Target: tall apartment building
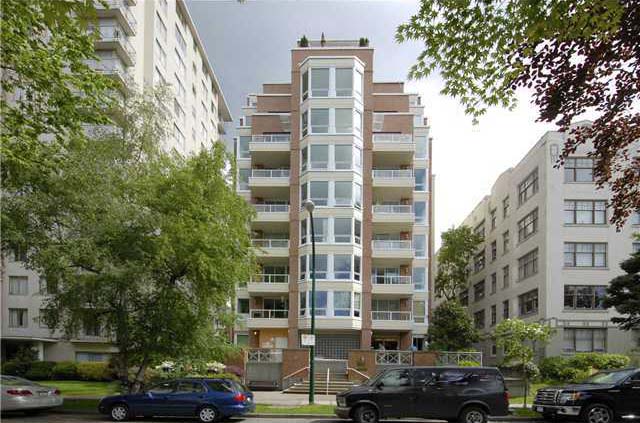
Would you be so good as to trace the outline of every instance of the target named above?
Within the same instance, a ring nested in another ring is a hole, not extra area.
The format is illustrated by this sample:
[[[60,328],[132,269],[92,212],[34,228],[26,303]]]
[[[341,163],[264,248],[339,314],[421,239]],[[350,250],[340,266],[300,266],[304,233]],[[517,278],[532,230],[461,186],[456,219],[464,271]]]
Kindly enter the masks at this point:
[[[120,95],[126,96],[147,86],[165,83],[173,87],[174,98],[168,107],[172,112],[172,136],[166,141],[165,150],[187,155],[210,147],[224,135],[224,123],[233,120],[217,79],[183,0],[106,0],[107,8],[97,1],[97,27],[100,37],[95,46],[99,60],[92,61],[91,66],[118,81]],[[61,340],[59,334],[51,334],[49,329],[39,322],[40,310],[47,292],[46,281],[36,273],[24,268],[17,253],[6,256],[4,278],[2,285],[2,358],[11,357],[20,345],[31,345],[38,350],[41,359],[56,361],[61,360],[104,360],[114,351],[95,324],[88,321],[82,333],[67,342]],[[89,132],[97,128],[87,127]]]
[[[568,136],[563,132],[547,132],[516,166],[505,171],[496,181],[491,191],[475,208],[463,223],[484,236],[485,240],[473,261],[469,289],[460,295],[480,331],[489,334],[502,319],[511,318],[545,322],[557,330],[551,341],[539,354],[549,356],[587,352],[627,352],[638,345],[640,338],[638,331],[626,332],[619,330],[609,321],[616,313],[603,307],[602,302],[608,281],[623,273],[618,264],[640,248],[640,244],[631,235],[640,231],[640,215],[636,212],[619,233],[609,222],[610,212],[606,207],[611,195],[610,189],[597,189],[593,181],[593,160],[587,157],[590,145],[581,146],[559,169],[554,166]],[[488,340],[480,344],[488,363],[499,361],[501,352]]]
[[[374,82],[374,50],[355,41],[310,41],[309,45],[291,49],[291,81],[283,83],[264,83],[262,94],[249,94],[239,123],[236,149],[238,168],[238,192],[256,207],[257,215],[252,225],[259,269],[251,280],[237,291],[237,311],[243,318],[235,330],[236,343],[262,348],[296,348],[300,346],[300,335],[310,331],[311,240],[309,215],[302,205],[306,199],[315,202],[314,221],[316,240],[316,352],[320,358],[346,359],[348,350],[385,346],[386,351],[423,347],[427,324],[429,259],[432,248],[431,223],[432,197],[430,193],[431,167],[429,131],[418,94],[405,93],[403,82]]]

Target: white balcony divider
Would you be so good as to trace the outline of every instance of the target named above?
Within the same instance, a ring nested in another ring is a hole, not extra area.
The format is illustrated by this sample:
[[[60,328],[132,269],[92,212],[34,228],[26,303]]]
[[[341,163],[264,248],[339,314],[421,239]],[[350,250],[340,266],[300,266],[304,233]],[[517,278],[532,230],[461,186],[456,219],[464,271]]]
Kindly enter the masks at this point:
[[[101,1],[95,2],[96,9],[119,9],[123,14],[126,18],[130,25],[135,29],[137,25],[137,20],[127,5],[124,0],[103,0],[106,5],[106,7],[103,6]]]
[[[269,248],[289,248],[289,239],[252,239],[252,244],[254,247]]]
[[[281,283],[289,283],[289,274],[256,274],[251,277],[251,283],[266,283],[270,284]]]
[[[256,362],[277,363],[282,362],[282,350],[278,349],[248,349],[247,352],[247,362]]]
[[[410,178],[414,177],[413,169],[374,169],[372,172],[373,178],[382,179],[393,179]]]
[[[395,351],[391,350],[387,351],[376,351],[376,364],[383,365],[413,365],[413,353],[410,351]]]
[[[373,133],[373,142],[381,142],[408,143],[412,143],[413,139],[411,134],[404,134],[382,133]]]
[[[411,321],[411,317],[412,315],[411,311],[372,311],[372,320],[379,321]]]
[[[392,285],[410,285],[412,282],[412,276],[390,275],[372,275],[372,284],[385,285],[389,284]]]
[[[253,135],[251,141],[252,142],[275,143],[290,143],[290,134],[266,134],[264,135]]]
[[[288,318],[288,310],[283,309],[277,310],[279,309],[250,309],[250,319],[284,319]]]
[[[255,204],[254,207],[256,210],[256,212],[263,213],[270,213],[289,212],[289,205],[287,204]]]
[[[290,175],[290,169],[252,169],[251,177],[274,178],[288,178]]]
[[[408,250],[412,249],[412,240],[372,240],[372,248],[382,250]]]
[[[373,205],[373,213],[392,214],[413,214],[413,209],[412,205],[396,204],[391,205]]]
[[[115,25],[110,26],[99,26],[98,28],[100,36],[100,40],[106,42],[117,42],[121,44],[123,48],[127,53],[130,56],[131,60],[135,62],[136,55],[135,50],[129,40],[128,37],[120,27]]]

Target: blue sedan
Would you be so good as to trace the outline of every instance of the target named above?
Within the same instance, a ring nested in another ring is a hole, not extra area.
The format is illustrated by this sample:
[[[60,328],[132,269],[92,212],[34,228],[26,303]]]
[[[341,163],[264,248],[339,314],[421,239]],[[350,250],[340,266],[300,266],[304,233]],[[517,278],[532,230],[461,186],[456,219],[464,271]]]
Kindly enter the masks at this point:
[[[110,415],[113,421],[123,421],[140,416],[147,417],[159,416],[168,417],[197,417],[201,422],[210,423],[226,417],[242,415],[255,409],[253,394],[241,384],[233,380],[227,379],[205,378],[187,378],[167,381],[154,385],[141,393],[106,397],[100,401],[98,408],[101,413]]]

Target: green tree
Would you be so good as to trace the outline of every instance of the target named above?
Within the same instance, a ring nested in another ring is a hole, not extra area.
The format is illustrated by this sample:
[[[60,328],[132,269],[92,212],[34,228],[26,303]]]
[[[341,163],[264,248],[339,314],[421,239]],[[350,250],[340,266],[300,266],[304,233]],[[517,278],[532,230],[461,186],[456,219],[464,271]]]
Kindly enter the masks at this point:
[[[612,322],[618,325],[622,330],[631,330],[640,328],[640,252],[636,252],[620,264],[621,269],[627,274],[618,276],[611,280],[607,288],[607,295],[604,302],[605,307],[614,307],[623,317],[612,317]],[[636,235],[636,239],[640,240],[640,235]]]
[[[534,348],[547,344],[553,334],[552,328],[544,324],[533,322],[529,323],[519,319],[507,319],[502,321],[497,325],[493,335],[497,347],[504,349],[504,362],[508,364],[517,364],[521,367],[525,381],[525,401],[524,405],[526,408],[526,398],[530,378],[539,372],[533,362],[534,354]]]
[[[475,120],[493,106],[514,107],[516,103],[516,91],[522,88],[533,90],[533,102],[539,109],[538,121],[555,122],[561,130],[572,132],[566,143],[558,165],[588,140],[593,141],[594,177],[599,185],[612,184],[612,221],[621,227],[631,212],[640,208],[640,161],[633,144],[640,136],[640,114],[634,106],[640,98],[640,81],[637,70],[640,65],[640,55],[637,48],[640,43],[640,3],[636,0],[543,0],[534,2],[523,0],[474,0],[462,1],[440,0],[422,0],[417,13],[397,28],[396,37],[398,41],[417,40],[425,45],[410,71],[410,77],[423,79],[438,69],[444,81],[443,94],[455,97]],[[597,117],[591,125],[583,125],[570,129],[571,123],[580,119],[585,112],[590,112]]]
[[[122,377],[128,376],[128,368],[138,369],[128,382],[134,391],[140,388],[147,367],[164,360],[186,357],[221,361],[227,341],[225,333],[214,329],[214,320],[220,320],[238,282],[247,280],[251,272],[252,259],[249,226],[252,211],[246,202],[233,191],[229,168],[230,158],[221,144],[190,158],[163,154],[161,147],[166,136],[165,98],[154,91],[128,101],[116,113],[123,128],[102,133],[96,141],[75,145],[55,172],[49,172],[37,191],[7,197],[5,205],[8,216],[7,243],[13,238],[28,245],[27,266],[41,273],[55,290],[45,301],[45,319],[49,327],[59,329],[69,338],[82,331],[85,325],[99,326],[118,348],[117,360]]]
[[[448,300],[436,307],[430,319],[428,331],[429,348],[432,350],[447,351],[461,351],[469,349],[476,342],[480,341],[480,336],[465,308],[461,306],[457,299]]]
[[[435,293],[437,297],[442,297],[446,300],[451,300],[456,298],[460,291],[466,288],[468,284],[469,268],[469,264],[479,244],[483,241],[483,237],[473,231],[470,227],[462,225],[457,228],[452,228],[442,233],[442,245],[437,256],[437,273],[435,281]]]
[[[37,183],[44,168],[55,167],[62,158],[69,143],[83,141],[83,124],[102,124],[110,121],[103,110],[110,105],[111,101],[109,94],[114,85],[108,78],[98,73],[86,64],[88,60],[95,59],[94,46],[96,34],[89,30],[95,19],[94,1],[89,0],[54,1],[46,0],[4,0],[2,4],[2,24],[0,28],[0,65],[2,70],[0,106],[2,111],[0,152],[2,160],[2,175],[3,187],[11,186],[27,190],[31,189],[33,183]],[[45,137],[48,142],[41,142]]]

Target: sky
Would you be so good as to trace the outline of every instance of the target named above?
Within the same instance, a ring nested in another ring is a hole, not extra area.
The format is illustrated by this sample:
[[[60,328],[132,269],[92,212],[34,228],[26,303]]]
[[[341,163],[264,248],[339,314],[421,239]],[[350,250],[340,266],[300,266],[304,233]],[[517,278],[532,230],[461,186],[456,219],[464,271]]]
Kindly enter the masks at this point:
[[[267,82],[288,82],[290,78],[290,50],[304,33],[309,39],[319,39],[323,31],[327,39],[357,39],[367,37],[374,49],[374,81],[406,81],[408,70],[421,51],[419,42],[396,44],[394,37],[396,27],[418,11],[418,1],[247,0],[242,2],[231,0],[187,0],[187,4],[234,118],[238,120],[246,94],[260,92],[261,84]],[[513,111],[497,108],[489,110],[475,126],[456,99],[441,95],[442,79],[436,73],[429,78],[405,83],[405,91],[420,93],[429,120],[433,139],[432,167],[435,178],[435,236],[436,250],[440,244],[440,233],[451,227],[459,225],[490,190],[497,177],[518,162],[546,131],[555,129],[554,125],[536,122],[537,108],[530,104],[530,95],[524,91],[518,93],[519,103]],[[226,127],[229,142],[234,135],[233,125]]]

